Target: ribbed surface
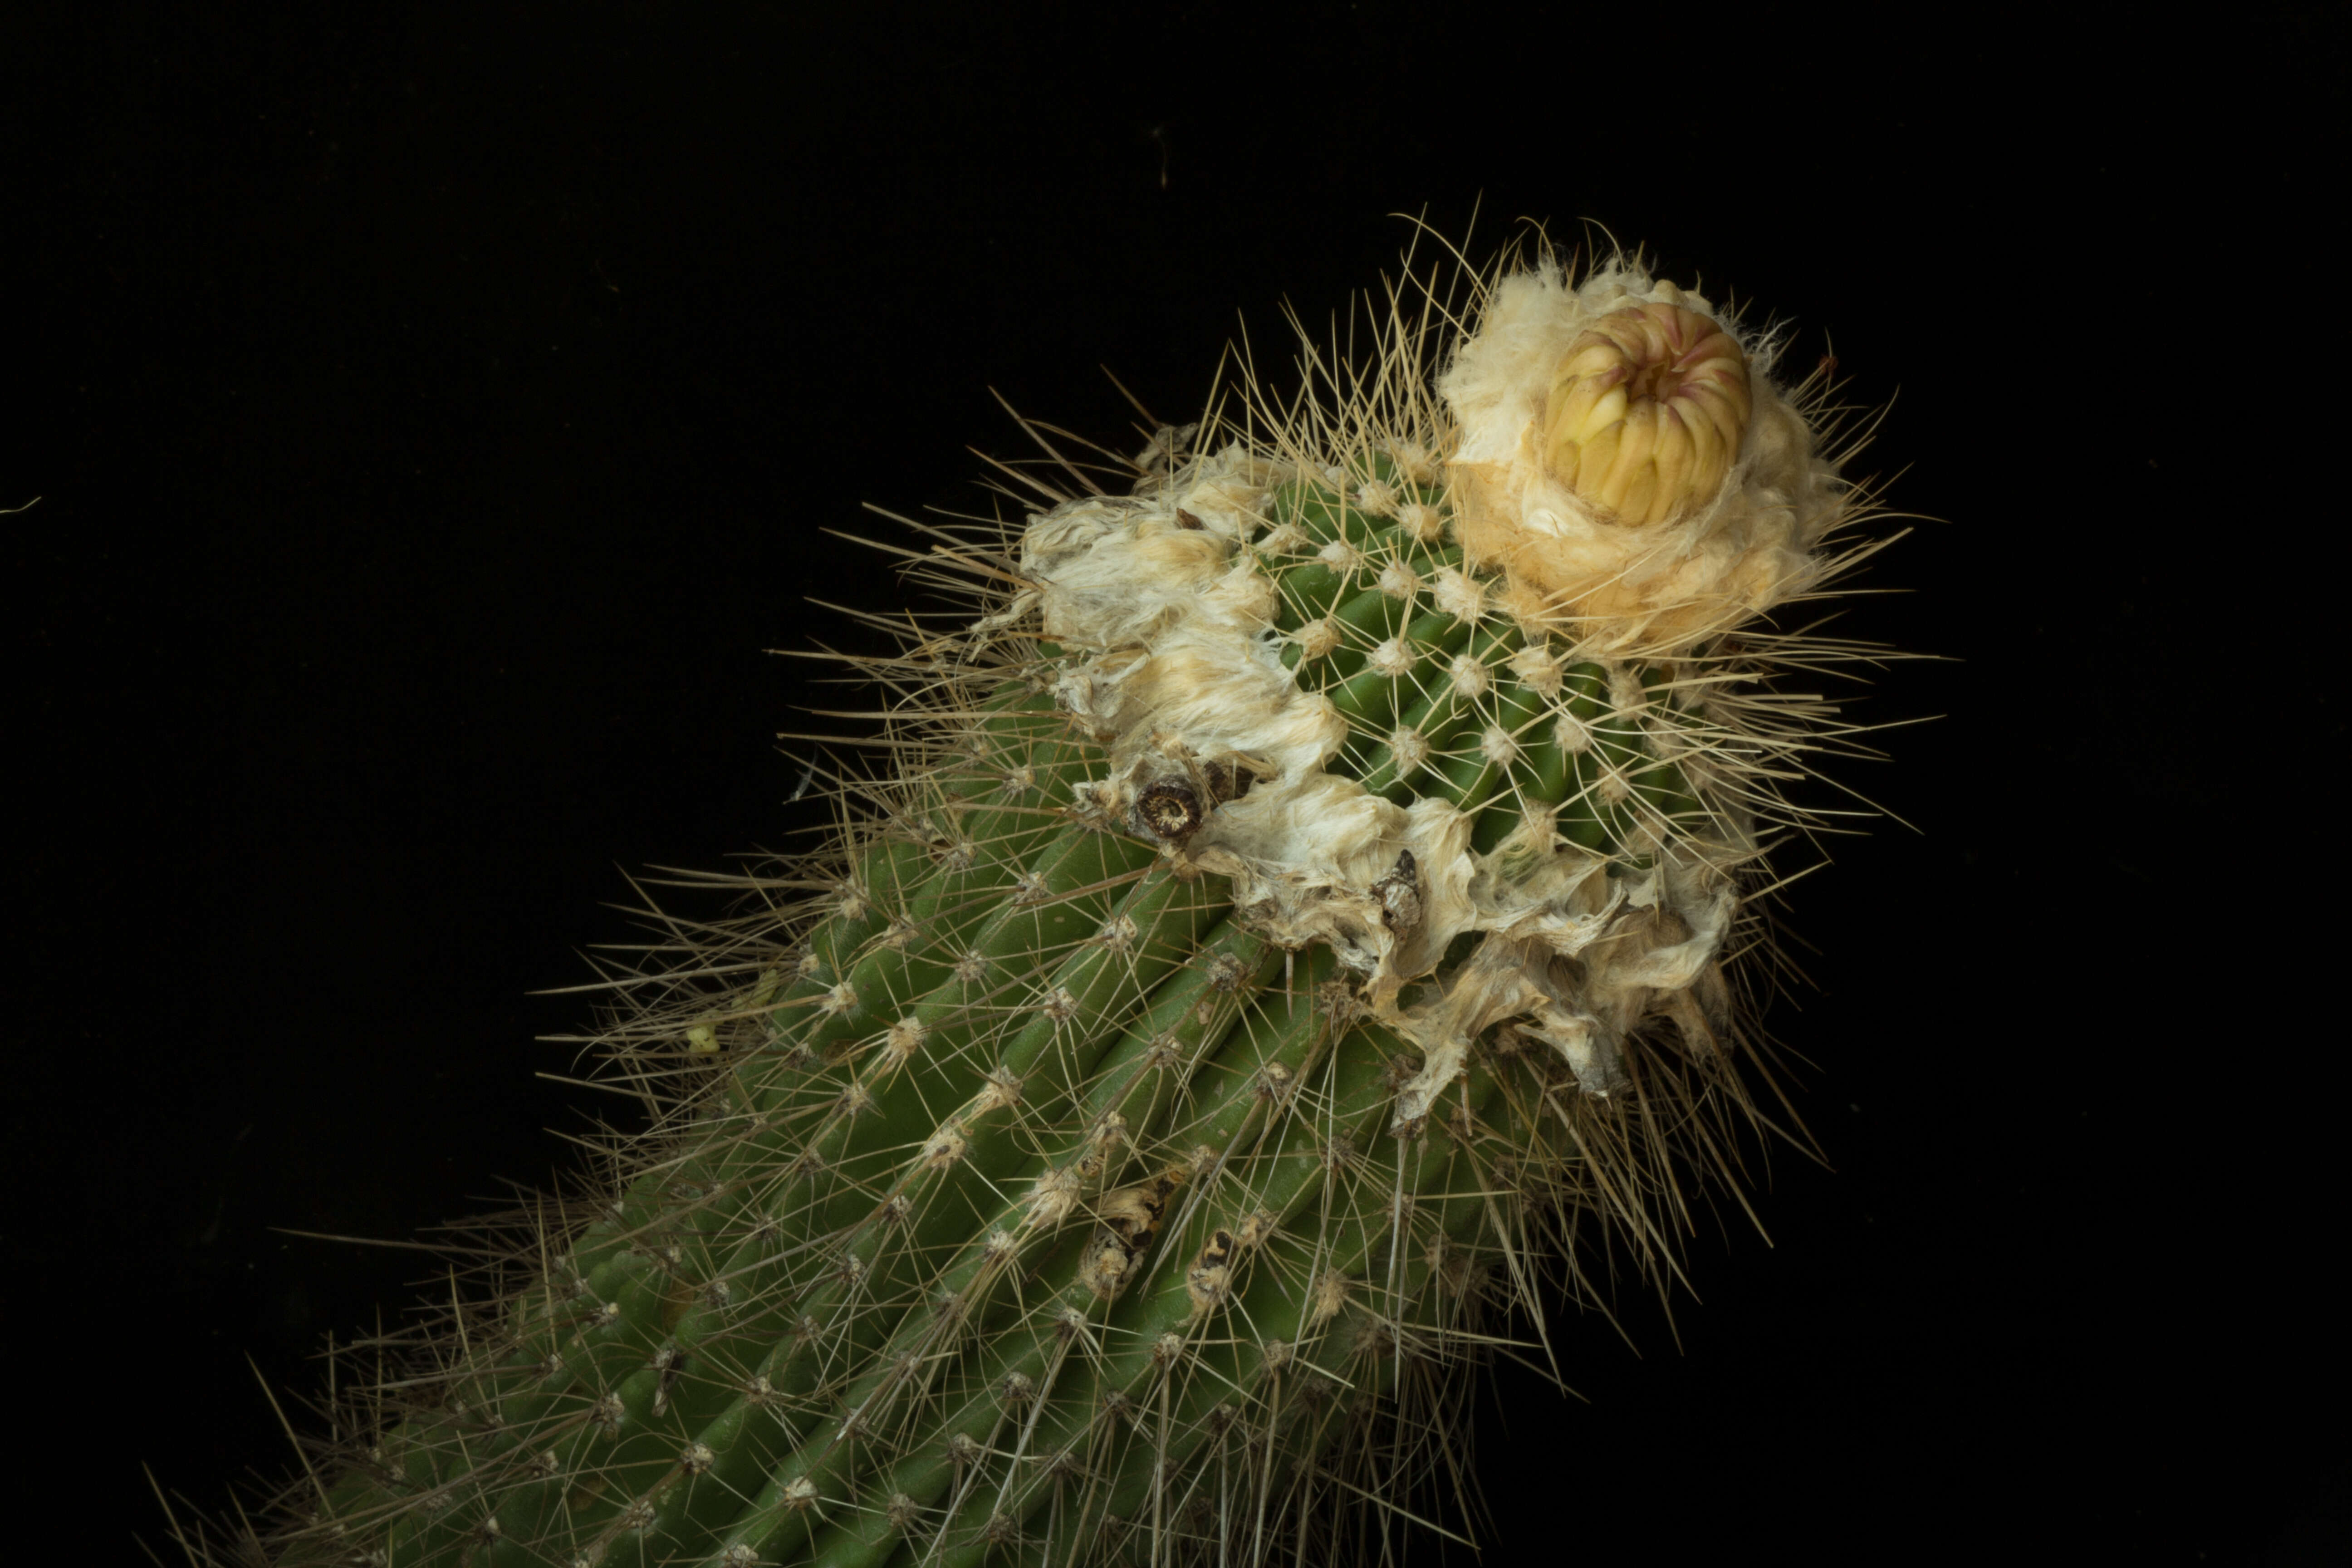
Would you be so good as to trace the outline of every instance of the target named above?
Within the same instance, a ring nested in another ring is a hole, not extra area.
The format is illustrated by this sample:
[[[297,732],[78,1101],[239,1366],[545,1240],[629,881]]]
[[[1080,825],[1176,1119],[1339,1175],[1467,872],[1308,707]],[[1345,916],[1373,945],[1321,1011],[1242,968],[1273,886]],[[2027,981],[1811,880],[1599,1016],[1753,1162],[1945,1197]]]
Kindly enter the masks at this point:
[[[1392,1097],[1419,1058],[1360,1016],[1327,949],[1279,952],[1232,919],[1222,878],[1181,874],[1141,838],[1078,823],[1063,808],[1106,760],[1055,711],[1046,665],[941,681],[885,816],[812,924],[791,910],[711,968],[755,977],[723,1005],[639,1021],[631,1068],[697,1106],[668,1157],[650,1166],[496,1319],[475,1318],[432,1406],[402,1418],[331,1494],[342,1539],[310,1536],[286,1560],[499,1563],[977,1563],[1014,1542],[1035,1563],[1239,1558],[1349,1527],[1334,1504],[1362,1494],[1398,1500],[1446,1463],[1433,1422],[1391,1418],[1457,1397],[1455,1331],[1559,1261],[1543,1231],[1581,1205],[1623,1219],[1671,1185],[1663,1167],[1578,1156],[1615,1134],[1558,1058],[1503,1031],[1426,1122],[1391,1135]],[[1610,850],[1638,815],[1695,819],[1702,808],[1622,700],[1683,719],[1661,675],[1528,655],[1526,636],[1399,517],[1444,499],[1377,465],[1381,516],[1312,483],[1276,491],[1265,568],[1276,576],[1292,668],[1349,718],[1342,770],[1399,802],[1438,794],[1477,812],[1481,850],[1538,809],[1573,843]],[[1658,1104],[1684,1098],[1678,1063],[1643,1088]]]

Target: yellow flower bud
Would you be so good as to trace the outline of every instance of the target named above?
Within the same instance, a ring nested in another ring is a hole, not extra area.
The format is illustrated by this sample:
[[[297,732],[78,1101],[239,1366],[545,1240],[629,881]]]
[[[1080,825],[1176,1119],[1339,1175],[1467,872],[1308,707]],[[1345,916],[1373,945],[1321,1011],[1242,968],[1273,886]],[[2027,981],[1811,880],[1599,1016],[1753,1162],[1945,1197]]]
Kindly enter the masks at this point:
[[[1571,343],[1552,381],[1541,425],[1541,457],[1549,472],[1612,521],[1633,528],[1664,522],[1714,499],[1736,457],[1750,409],[1749,370],[1738,346],[1716,321],[1677,303],[1656,300],[1605,314]]]

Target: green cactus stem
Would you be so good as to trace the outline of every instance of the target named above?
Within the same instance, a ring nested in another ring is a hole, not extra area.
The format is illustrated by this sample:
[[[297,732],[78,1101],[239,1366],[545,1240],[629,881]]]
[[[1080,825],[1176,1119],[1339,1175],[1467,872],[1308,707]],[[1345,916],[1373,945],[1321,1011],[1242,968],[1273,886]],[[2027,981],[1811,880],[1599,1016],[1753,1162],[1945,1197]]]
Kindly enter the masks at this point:
[[[688,931],[599,1041],[614,1066],[670,1108],[655,1134],[614,1148],[614,1180],[591,1214],[555,1207],[498,1289],[345,1401],[345,1448],[290,1488],[257,1552],[283,1564],[709,1564],[1248,1563],[1335,1553],[1411,1516],[1473,1361],[1508,1315],[1580,1291],[1593,1247],[1663,1279],[1684,1227],[1681,1194],[1744,1135],[1759,1056],[1737,984],[1768,839],[1807,820],[1780,790],[1844,741],[1827,707],[1773,679],[1825,651],[1774,631],[1769,612],[1850,563],[1827,542],[1860,510],[1794,394],[1771,381],[1772,343],[1623,258],[1578,280],[1548,258],[1479,283],[1472,331],[1446,343],[1404,289],[1388,300],[1370,367],[1309,357],[1309,395],[1276,406],[1254,379],[1151,447],[1112,490],[1085,472],[1005,525],[919,524],[916,575],[968,595],[970,628],[866,667],[891,694],[892,776],[842,788],[853,825],[829,854],[745,879],[749,913]]]

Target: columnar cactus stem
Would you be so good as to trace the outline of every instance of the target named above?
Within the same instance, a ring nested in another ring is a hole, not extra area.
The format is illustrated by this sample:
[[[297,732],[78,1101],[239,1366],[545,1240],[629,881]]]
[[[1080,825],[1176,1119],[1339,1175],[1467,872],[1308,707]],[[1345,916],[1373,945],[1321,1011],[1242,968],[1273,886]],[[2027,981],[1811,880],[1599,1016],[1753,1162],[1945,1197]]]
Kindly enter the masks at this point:
[[[271,1561],[388,1564],[1259,1563],[1347,1538],[1349,1510],[1397,1506],[1422,1469],[1450,1374],[1510,1305],[1539,1310],[1582,1278],[1562,1238],[1586,1215],[1656,1275],[1682,1229],[1680,1184],[1719,1168],[1745,1122],[1754,1052],[1732,964],[1758,937],[1745,898],[1773,834],[1808,822],[1778,788],[1842,741],[1820,699],[1780,691],[1774,669],[1829,653],[1772,630],[1769,610],[1842,568],[1824,543],[1857,510],[1796,399],[1771,380],[1773,342],[1623,258],[1578,280],[1549,258],[1480,287],[1475,329],[1443,346],[1402,294],[1388,301],[1377,365],[1279,411],[1256,395],[1154,440],[1118,494],[1073,469],[1074,489],[1011,528],[929,527],[919,575],[968,584],[970,631],[918,644],[875,673],[919,696],[891,726],[899,765],[828,855],[747,880],[754,912],[699,936],[602,1037],[608,1055],[674,1107],[656,1136],[614,1150],[622,1176],[593,1215],[550,1221],[498,1296],[343,1415],[361,1441],[288,1496]]]

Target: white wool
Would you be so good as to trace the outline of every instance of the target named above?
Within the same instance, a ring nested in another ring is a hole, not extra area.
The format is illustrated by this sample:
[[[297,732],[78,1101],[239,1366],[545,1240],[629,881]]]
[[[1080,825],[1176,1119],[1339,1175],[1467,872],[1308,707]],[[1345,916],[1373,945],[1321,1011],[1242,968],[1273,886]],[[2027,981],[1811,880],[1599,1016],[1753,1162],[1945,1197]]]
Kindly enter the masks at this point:
[[[1022,561],[1034,584],[1015,609],[1038,608],[1045,635],[1066,648],[1055,697],[1109,752],[1109,775],[1077,786],[1081,808],[1124,828],[1147,786],[1181,781],[1214,809],[1167,854],[1231,881],[1234,910],[1250,927],[1285,947],[1327,943],[1361,980],[1370,1010],[1423,1047],[1423,1067],[1397,1096],[1396,1123],[1417,1121],[1462,1071],[1473,1039],[1507,1019],[1559,1052],[1590,1092],[1606,1094],[1622,1083],[1621,1041],[1664,993],[1688,986],[1714,959],[1737,904],[1720,869],[1662,851],[1656,870],[1634,879],[1612,881],[1605,860],[1530,823],[1490,856],[1473,852],[1470,817],[1442,798],[1401,807],[1328,768],[1349,737],[1345,718],[1284,665],[1273,624],[1278,598],[1256,552],[1242,549],[1283,470],[1229,449],[1185,472],[1160,495],[1073,501],[1030,523]],[[1435,582],[1439,602],[1474,616],[1485,605],[1481,584],[1451,570]],[[1512,668],[1533,685],[1558,685],[1558,661],[1542,654],[1515,658]],[[1209,764],[1248,773],[1248,792],[1217,804]],[[1483,692],[1491,672],[1466,657],[1449,670],[1456,688]],[[1466,962],[1436,974],[1449,946],[1465,932],[1484,933]],[[1480,741],[1498,758],[1521,743],[1499,730]],[[1510,331],[1559,332],[1556,321],[1519,322],[1505,310]],[[1409,867],[1411,898],[1397,896]]]
[[[1486,665],[1472,654],[1465,653],[1454,657],[1448,667],[1450,681],[1454,690],[1464,700],[1473,700],[1485,694],[1492,681]]]
[[[1556,696],[1563,684],[1563,667],[1560,660],[1543,644],[1531,644],[1515,652],[1507,661],[1509,669],[1519,681],[1538,694],[1547,697]]]
[[[1344,580],[1362,569],[1364,563],[1361,552],[1343,539],[1335,539],[1325,544],[1318,553],[1318,559]]]
[[[1429,740],[1411,726],[1398,726],[1390,735],[1387,744],[1394,759],[1397,776],[1401,780],[1409,781],[1428,763],[1431,754]]]
[[[1458,569],[1445,568],[1435,574],[1435,595],[1439,607],[1461,621],[1476,622],[1483,614],[1486,595],[1483,585]]]

